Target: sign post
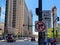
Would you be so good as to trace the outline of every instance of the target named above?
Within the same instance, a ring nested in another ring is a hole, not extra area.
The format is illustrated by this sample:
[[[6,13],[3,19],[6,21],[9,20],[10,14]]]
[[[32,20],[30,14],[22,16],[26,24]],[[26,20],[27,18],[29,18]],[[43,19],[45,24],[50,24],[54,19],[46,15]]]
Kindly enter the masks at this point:
[[[40,7],[36,8],[36,13],[38,16],[38,20],[41,21],[42,21],[42,0],[37,1],[39,2],[39,6]],[[45,33],[46,32],[38,32],[38,45],[44,45]],[[40,29],[40,26],[39,27]]]

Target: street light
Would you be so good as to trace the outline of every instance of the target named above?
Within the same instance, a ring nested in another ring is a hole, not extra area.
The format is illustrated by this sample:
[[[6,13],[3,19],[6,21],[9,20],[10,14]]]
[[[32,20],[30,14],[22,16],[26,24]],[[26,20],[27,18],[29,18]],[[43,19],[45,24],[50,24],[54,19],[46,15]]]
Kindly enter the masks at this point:
[[[1,21],[1,6],[0,8],[0,23]]]
[[[1,18],[1,6],[0,8],[0,20]]]
[[[55,5],[52,9],[53,21],[53,32],[52,30],[53,34],[53,39],[54,37],[54,16],[56,13],[56,11],[57,9]]]

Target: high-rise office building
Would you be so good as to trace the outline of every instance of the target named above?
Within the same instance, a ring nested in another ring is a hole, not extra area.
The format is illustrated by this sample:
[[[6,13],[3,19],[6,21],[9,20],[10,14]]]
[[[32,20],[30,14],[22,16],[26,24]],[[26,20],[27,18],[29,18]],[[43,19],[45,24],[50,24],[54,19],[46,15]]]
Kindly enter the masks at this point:
[[[43,21],[46,25],[47,28],[51,28],[51,11],[49,10],[43,10],[42,16],[43,20]]]
[[[0,38],[1,38],[4,31],[4,23],[1,22],[1,6],[0,9]]]
[[[0,22],[0,36],[3,36],[4,30],[4,23],[2,22]]]
[[[45,23],[46,27],[46,31],[45,29],[46,35],[49,28],[53,28],[53,16],[51,12],[51,10],[43,10],[42,16],[43,20],[41,20]],[[57,27],[57,15],[55,13],[54,18],[54,27]]]
[[[42,21],[46,24],[47,30],[49,28],[53,28],[53,16],[51,12],[51,10],[43,10],[42,16],[43,20]],[[54,27],[58,26],[57,25],[57,14],[55,14],[54,17]]]
[[[31,26],[28,27],[29,31],[29,35],[31,35],[33,33],[32,26],[33,28],[32,23],[33,15],[31,9],[29,12],[29,17],[28,24]]]
[[[29,13],[29,11],[24,0],[6,0],[6,9],[5,13],[6,11],[5,16],[5,31],[4,29],[5,34],[10,33],[15,35],[24,36],[28,36],[28,32],[29,32],[28,28],[28,24],[29,20],[27,19],[31,16],[28,16],[32,14]],[[23,26],[24,23],[25,26]]]

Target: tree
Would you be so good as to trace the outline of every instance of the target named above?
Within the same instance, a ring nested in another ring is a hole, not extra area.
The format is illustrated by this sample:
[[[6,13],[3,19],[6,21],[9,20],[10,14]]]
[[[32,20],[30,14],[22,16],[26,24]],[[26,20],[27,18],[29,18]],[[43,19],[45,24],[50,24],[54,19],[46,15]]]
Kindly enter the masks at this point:
[[[55,27],[54,30],[54,37],[59,38],[60,38],[60,27]],[[53,38],[53,28],[49,28],[47,32],[49,38]]]
[[[60,38],[60,27],[57,27],[58,33],[58,38]]]

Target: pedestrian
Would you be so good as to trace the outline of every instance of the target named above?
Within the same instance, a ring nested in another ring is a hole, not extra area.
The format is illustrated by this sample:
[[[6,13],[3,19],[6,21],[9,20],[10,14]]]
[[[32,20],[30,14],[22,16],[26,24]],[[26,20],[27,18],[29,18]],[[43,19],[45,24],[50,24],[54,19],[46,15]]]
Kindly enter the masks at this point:
[[[48,45],[50,44],[53,45],[52,38],[48,38]]]
[[[53,39],[51,37],[50,42],[50,44],[53,45],[53,40],[52,42]]]
[[[46,39],[48,38],[45,38],[44,43],[44,45],[47,45],[48,40]]]
[[[53,44],[56,45],[57,40],[55,39],[57,38],[53,38]]]

